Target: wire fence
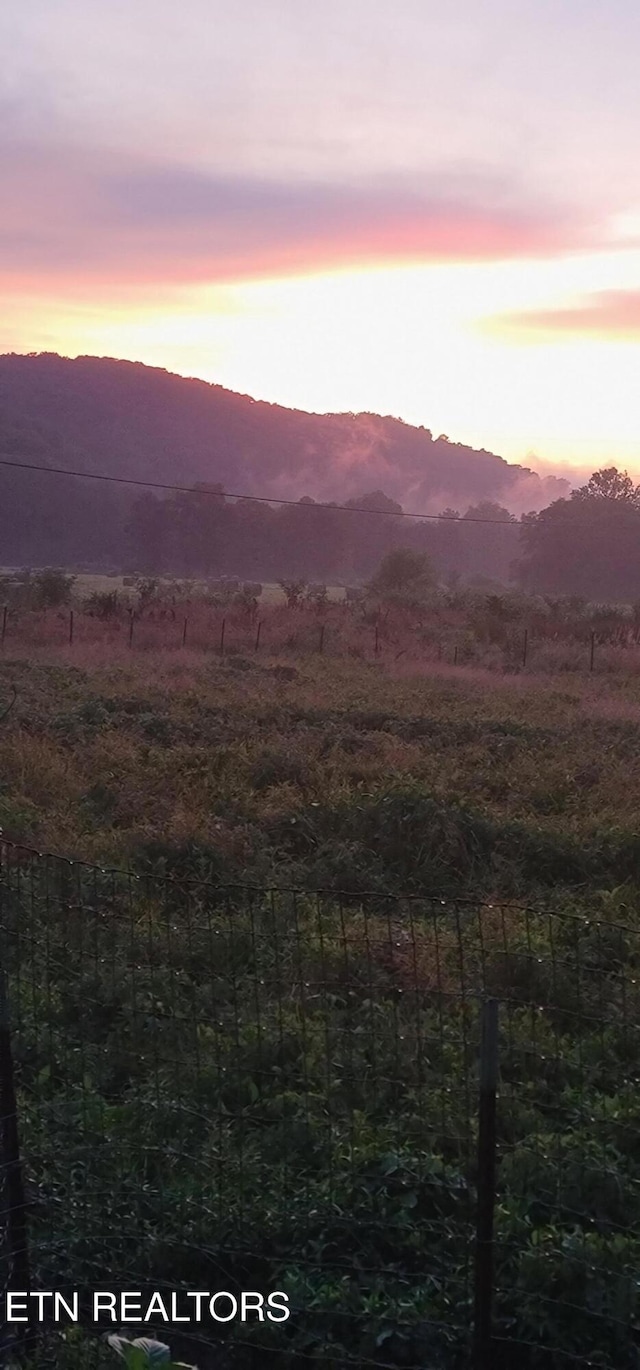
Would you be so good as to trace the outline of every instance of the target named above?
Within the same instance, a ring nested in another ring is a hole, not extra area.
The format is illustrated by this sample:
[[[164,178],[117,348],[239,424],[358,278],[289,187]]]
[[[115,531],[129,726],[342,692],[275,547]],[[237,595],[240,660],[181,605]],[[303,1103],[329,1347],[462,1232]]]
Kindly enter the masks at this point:
[[[610,623],[605,614],[597,629],[588,621],[564,623],[543,619],[528,627],[526,614],[488,626],[483,614],[419,614],[397,605],[393,613],[365,607],[362,602],[328,601],[319,608],[313,601],[294,606],[268,604],[250,609],[232,605],[214,611],[204,599],[175,606],[138,609],[122,604],[104,617],[78,605],[54,610],[0,606],[0,650],[6,655],[26,648],[64,650],[81,659],[84,650],[134,653],[189,651],[220,658],[303,657],[357,658],[383,662],[434,663],[457,667],[481,667],[500,672],[637,673],[640,669],[640,625],[613,610]]]
[[[248,1316],[187,1325],[153,1316],[142,1330],[184,1348],[192,1337],[210,1347],[200,1365],[443,1368],[594,1366],[630,1370],[640,1364],[640,1097],[639,1089],[640,928],[586,915],[481,902],[216,886],[201,880],[107,870],[4,843],[0,884],[0,1083],[2,1090],[2,1272],[4,1289],[79,1290],[82,1308],[94,1289],[167,1292],[225,1291],[224,1317],[245,1291],[286,1292],[291,1312],[286,1323]]]

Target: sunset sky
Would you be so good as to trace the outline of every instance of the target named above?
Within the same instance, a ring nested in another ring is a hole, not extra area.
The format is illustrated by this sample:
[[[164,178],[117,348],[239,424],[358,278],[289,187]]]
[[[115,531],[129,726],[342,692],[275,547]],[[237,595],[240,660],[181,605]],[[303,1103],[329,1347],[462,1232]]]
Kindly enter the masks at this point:
[[[396,415],[516,460],[586,471],[613,460],[640,476],[640,109],[636,60],[640,47],[640,5],[631,0],[330,0],[36,0],[6,0],[0,10],[0,351],[86,353],[141,360],[262,398],[313,410],[368,410]]]

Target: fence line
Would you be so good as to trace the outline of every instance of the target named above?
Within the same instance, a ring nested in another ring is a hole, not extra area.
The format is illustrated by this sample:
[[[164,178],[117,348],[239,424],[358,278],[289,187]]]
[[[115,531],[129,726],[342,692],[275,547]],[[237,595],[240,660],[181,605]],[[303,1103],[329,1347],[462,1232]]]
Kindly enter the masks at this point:
[[[436,660],[454,666],[483,666],[483,650],[495,646],[504,654],[503,667],[505,671],[527,670],[536,639],[530,627],[525,627],[506,643],[476,641],[472,650],[464,650],[457,638],[464,637],[464,628],[459,627],[428,633],[424,627],[402,630],[403,635],[413,639],[415,652],[423,660]],[[344,639],[339,626],[320,620],[316,633],[313,619],[308,625],[306,648],[297,632],[294,645],[296,652],[324,653],[326,640],[330,655],[350,654],[370,655],[377,660],[386,650],[390,660],[406,655],[407,649],[396,652],[399,640],[392,634],[385,639],[377,621],[370,625],[354,624],[357,645]],[[184,616],[181,633],[177,630],[172,639],[165,637],[159,642],[140,640],[140,629],[149,628],[157,632],[158,621],[146,619],[129,606],[127,647],[140,649],[171,650],[186,649],[189,638],[188,650],[217,651],[222,658],[229,652],[229,644],[224,646],[228,617],[224,613],[215,631],[212,623],[208,634],[193,634],[193,621]],[[0,645],[3,649],[11,640],[32,645],[83,645],[77,629],[90,622],[94,630],[99,623],[103,634],[83,639],[93,644],[117,644],[120,627],[128,623],[118,617],[102,620],[73,608],[56,616],[62,621],[57,637],[39,643],[37,637],[10,632],[9,605],[4,605],[0,630]],[[635,651],[639,661],[637,633],[632,641],[599,641],[595,631],[591,631],[588,638],[543,635],[536,641],[539,648],[558,645],[584,653],[583,668],[591,674],[596,670],[597,647],[625,653]],[[233,651],[257,653],[261,646],[278,654],[286,653],[292,646],[291,637],[268,641],[268,618],[257,619],[253,616],[244,623],[239,618],[234,625],[236,640]]]
[[[630,1370],[637,1365],[640,1249],[640,1116],[638,1066],[640,1011],[640,920],[623,925],[579,912],[466,900],[217,885],[184,869],[169,879],[164,868],[118,872],[4,842],[0,854],[0,948],[8,1049],[1,1053],[3,1286],[16,1288],[22,1249],[38,1289],[284,1290],[294,1311],[286,1325],[237,1324],[189,1329],[225,1349],[225,1366],[297,1365],[460,1368],[584,1365]],[[22,1148],[26,1208],[16,1187],[16,1127]]]

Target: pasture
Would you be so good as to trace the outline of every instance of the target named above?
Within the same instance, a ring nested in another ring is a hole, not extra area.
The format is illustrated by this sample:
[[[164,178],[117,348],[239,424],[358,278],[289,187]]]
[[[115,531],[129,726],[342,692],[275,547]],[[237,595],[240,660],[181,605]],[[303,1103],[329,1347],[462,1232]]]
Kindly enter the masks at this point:
[[[640,675],[630,672],[498,675],[487,670],[424,663],[414,672],[411,663],[309,655],[228,652],[224,657],[196,648],[130,651],[125,642],[40,646],[15,656],[7,642],[0,670],[4,700],[18,696],[0,731],[0,824],[8,836],[79,858],[127,862],[148,842],[174,848],[195,843],[227,878],[295,881],[346,888],[370,888],[372,883],[396,893],[446,883],[512,894],[563,884],[561,852],[567,851],[566,882],[575,868],[593,866],[593,881],[624,880],[610,853],[613,841],[633,840],[640,801]],[[422,816],[428,829],[437,821],[454,835],[468,822],[468,851],[448,869],[445,852],[416,839]],[[472,834],[488,824],[501,853],[500,863],[478,864]],[[411,842],[394,830],[390,814],[405,814],[417,830]],[[541,858],[531,868],[523,867],[523,852],[537,846]]]
[[[135,582],[143,578],[136,573],[126,574],[115,571],[109,574],[101,573],[80,572],[73,576],[73,600],[79,605],[92,596],[117,593],[123,604],[135,603],[137,596]],[[195,599],[203,597],[211,588],[212,583],[197,577],[187,582],[182,582],[170,577],[157,576],[157,584],[160,595],[169,598],[186,583]],[[277,583],[263,582],[261,600],[263,605],[285,604],[286,598],[283,589]],[[10,582],[25,573],[26,568],[0,567],[0,581]],[[330,601],[339,602],[344,599],[345,591],[343,586],[328,585],[327,594]]]

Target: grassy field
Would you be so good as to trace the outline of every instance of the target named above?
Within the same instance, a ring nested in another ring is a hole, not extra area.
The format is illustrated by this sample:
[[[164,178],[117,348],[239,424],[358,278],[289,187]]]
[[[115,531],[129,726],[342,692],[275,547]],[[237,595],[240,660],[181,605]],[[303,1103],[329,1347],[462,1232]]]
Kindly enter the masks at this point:
[[[407,667],[315,657],[298,662],[230,655],[226,660],[189,650],[140,655],[97,648],[61,649],[0,662],[0,681],[8,703],[14,686],[18,697],[0,732],[0,823],[6,834],[68,855],[127,864],[143,850],[198,850],[216,874],[235,879],[287,879],[351,889],[384,888],[400,893],[439,886],[509,895],[578,884],[591,890],[633,877],[640,792],[640,680],[636,675],[511,677],[434,665],[415,675]]]
[[[74,599],[81,600],[91,595],[116,591],[126,600],[132,593],[132,588],[124,584],[124,576],[79,574],[74,581]],[[262,587],[261,604],[265,606],[283,604],[285,600],[284,592],[278,584],[265,582]],[[328,598],[334,602],[340,602],[344,597],[343,587],[327,586]],[[195,596],[207,589],[207,582],[196,579],[191,582]],[[169,591],[175,586],[175,580],[159,577],[159,588]]]
[[[108,1252],[114,1268],[187,1282],[225,1278],[287,1287],[300,1310],[285,1359],[275,1333],[261,1351],[244,1342],[210,1366],[317,1365],[465,1366],[469,1320],[468,1263],[472,1231],[466,1184],[477,1131],[473,1103],[477,1005],[460,997],[460,981],[499,995],[508,1013],[503,1044],[499,1233],[502,1331],[533,1346],[502,1363],[546,1370],[565,1364],[548,1346],[621,1370],[635,1366],[629,1329],[638,1312],[640,1165],[637,1083],[640,947],[640,677],[636,674],[504,676],[479,669],[315,657],[219,656],[189,649],[137,654],[99,644],[16,653],[7,643],[0,667],[0,700],[17,699],[0,728],[0,822],[6,839],[141,875],[140,889],[89,873],[48,885],[41,862],[24,899],[19,865],[8,867],[16,917],[12,991],[20,1018],[21,1117],[32,1182],[55,1238],[42,1238],[50,1280],[85,1278],[91,1251]],[[206,882],[302,889],[301,902],[215,902]],[[389,914],[390,896],[445,899],[437,918],[432,901]],[[176,898],[147,893],[146,876],[177,880]],[[192,879],[188,923],[179,890]],[[557,921],[512,906],[557,910]],[[319,907],[312,890],[335,892]]]

